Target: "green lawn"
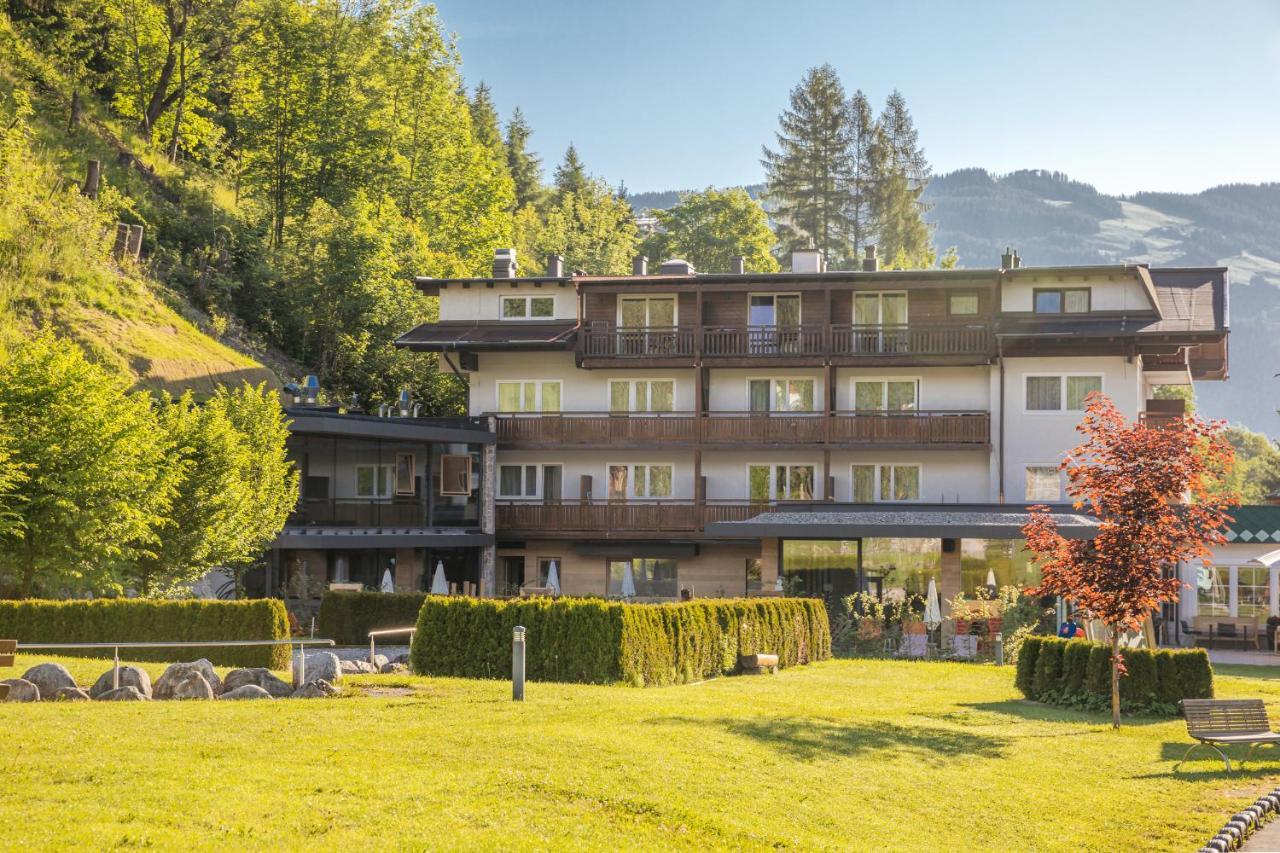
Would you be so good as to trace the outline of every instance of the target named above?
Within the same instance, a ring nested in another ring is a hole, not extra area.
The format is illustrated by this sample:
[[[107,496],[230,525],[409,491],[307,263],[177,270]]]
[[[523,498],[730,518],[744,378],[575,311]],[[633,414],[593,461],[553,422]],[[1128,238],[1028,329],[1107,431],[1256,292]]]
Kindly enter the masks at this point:
[[[350,696],[331,700],[222,703],[0,704],[0,821],[3,847],[321,848],[766,848],[1079,850],[1194,849],[1219,829],[1226,816],[1280,783],[1280,753],[1228,778],[1210,757],[1170,772],[1187,743],[1181,722],[1137,720],[1117,734],[1099,717],[1046,708],[1018,700],[1010,668],[942,663],[834,661],[763,677],[740,677],[662,689],[531,684],[524,704],[512,704],[505,682],[393,677],[350,678],[349,685],[411,687],[403,697]],[[1280,681],[1240,667],[1218,679],[1219,696],[1265,696],[1280,719]],[[76,678],[88,683],[105,668],[102,661],[70,660]],[[16,674],[38,659],[20,659]]]

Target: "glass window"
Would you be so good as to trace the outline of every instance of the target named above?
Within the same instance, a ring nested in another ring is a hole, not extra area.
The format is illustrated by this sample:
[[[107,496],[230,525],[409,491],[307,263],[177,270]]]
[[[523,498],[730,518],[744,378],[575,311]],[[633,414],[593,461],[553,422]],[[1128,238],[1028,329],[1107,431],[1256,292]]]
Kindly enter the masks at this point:
[[[1055,502],[1061,499],[1061,477],[1059,469],[1055,466],[1027,466],[1026,471],[1026,500],[1034,502]]]
[[[814,500],[815,465],[790,465],[782,464],[773,466],[765,465],[750,465],[748,471],[750,497],[754,501],[781,500]]]
[[[668,559],[634,558],[629,560],[609,560],[607,568],[607,594],[611,596],[619,596],[623,594],[623,585],[626,574],[629,568],[635,589],[635,596],[641,598],[675,598],[677,594],[677,561]]]
[[[917,408],[918,384],[917,380],[860,380],[855,382],[855,410],[860,411],[913,411]]]
[[[528,317],[528,305],[526,297],[509,297],[505,296],[501,298],[501,316],[505,319],[516,319]]]
[[[657,465],[643,464],[618,464],[608,466],[609,496],[610,500],[624,500],[630,497],[641,498],[664,498],[672,496],[673,465],[661,464]]]
[[[1083,411],[1085,407],[1085,398],[1089,393],[1102,391],[1102,376],[1067,376],[1066,381],[1066,409],[1072,411]]]
[[[561,383],[557,381],[526,381],[524,382],[498,382],[497,388],[498,408],[500,412],[557,412],[561,410]]]
[[[852,465],[853,502],[858,503],[870,503],[875,501],[875,465]]]
[[[749,384],[749,399],[751,411],[760,412],[770,411],[789,412],[814,412],[815,392],[815,382],[811,379],[750,379]]]
[[[441,464],[440,495],[471,495],[472,463],[470,455],[445,455],[440,458]]]
[[[503,497],[536,497],[538,493],[538,465],[500,465],[499,470],[499,494]]]
[[[1026,381],[1026,408],[1030,411],[1059,411],[1062,407],[1062,378],[1057,376],[1027,376]]]
[[[548,318],[554,317],[554,297],[502,296],[500,302],[502,319],[509,319]]]
[[[976,315],[978,312],[979,301],[977,293],[953,293],[949,295],[949,313],[952,315]]]
[[[1090,309],[1090,291],[1087,289],[1073,289],[1064,291],[1063,296],[1063,308],[1065,313],[1088,313]]]
[[[1197,572],[1197,613],[1202,616],[1227,616],[1229,612],[1229,569],[1224,566],[1200,566]]]
[[[930,578],[941,584],[941,539],[889,538],[865,538],[862,543],[863,568],[868,590],[882,598],[898,598],[908,595],[925,596]]]
[[[538,318],[547,318],[554,317],[554,297],[533,297],[530,301],[530,316]]]
[[[1040,572],[1035,563],[1033,554],[1025,549],[1025,539],[969,539],[960,539],[961,559],[961,591],[967,596],[972,596],[980,589],[985,589],[989,572],[994,573],[997,587],[1014,586],[1020,588],[1033,587],[1039,584],[1041,579]]]
[[[854,502],[865,503],[880,501],[915,501],[920,499],[921,487],[921,465],[878,465],[856,464],[851,466],[852,493]]]
[[[612,412],[672,412],[674,403],[674,380],[611,380],[610,385],[610,406]]]
[[[754,326],[795,326],[801,323],[801,300],[799,294],[757,294],[749,296],[749,307],[748,324]]]
[[[1034,313],[1061,313],[1062,309],[1062,292],[1058,290],[1042,290],[1034,292]]]
[[[655,296],[651,297],[624,297],[619,299],[619,317],[621,326],[627,328],[670,328],[676,326],[676,298],[671,296]]]
[[[1270,592],[1269,569],[1261,566],[1242,566],[1237,569],[1237,615],[1241,617],[1266,617],[1270,615]]]
[[[904,325],[907,321],[907,295],[903,293],[856,293],[854,299],[854,325]]]
[[[384,498],[390,496],[393,477],[391,465],[355,465],[356,487],[356,496],[362,498]]]
[[[537,557],[538,569],[538,586],[542,587],[546,587],[550,572],[550,568],[552,564],[556,564],[558,579],[563,584],[563,574],[562,572],[563,562],[560,557]]]
[[[762,558],[746,558],[745,573],[745,589],[748,593],[761,591],[762,587]]]
[[[1053,314],[1062,313],[1087,313],[1090,309],[1090,288],[1070,288],[1068,289],[1056,289],[1034,290],[1033,295],[1033,307],[1035,313]]]

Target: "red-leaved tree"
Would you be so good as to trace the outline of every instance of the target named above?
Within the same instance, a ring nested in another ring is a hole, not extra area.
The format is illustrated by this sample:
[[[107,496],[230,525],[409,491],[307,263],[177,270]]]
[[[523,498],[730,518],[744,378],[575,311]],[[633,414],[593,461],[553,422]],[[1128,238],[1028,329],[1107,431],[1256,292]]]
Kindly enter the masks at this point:
[[[1077,509],[1089,511],[1100,522],[1094,539],[1070,539],[1063,537],[1047,507],[1033,507],[1030,520],[1023,529],[1028,549],[1036,553],[1043,580],[1033,595],[1053,594],[1072,600],[1090,618],[1099,620],[1109,629],[1112,650],[1111,697],[1113,726],[1120,727],[1119,681],[1124,671],[1119,649],[1121,632],[1140,629],[1144,619],[1165,603],[1177,601],[1182,585],[1175,568],[1180,561],[1200,559],[1208,563],[1212,546],[1225,541],[1224,526],[1231,520],[1227,510],[1237,502],[1235,496],[1209,493],[1235,461],[1231,445],[1221,436],[1224,422],[1206,422],[1189,415],[1159,426],[1127,421],[1108,397],[1095,391],[1086,398],[1085,416],[1077,428],[1086,441],[1070,452],[1060,466],[1068,475],[1067,493]]]

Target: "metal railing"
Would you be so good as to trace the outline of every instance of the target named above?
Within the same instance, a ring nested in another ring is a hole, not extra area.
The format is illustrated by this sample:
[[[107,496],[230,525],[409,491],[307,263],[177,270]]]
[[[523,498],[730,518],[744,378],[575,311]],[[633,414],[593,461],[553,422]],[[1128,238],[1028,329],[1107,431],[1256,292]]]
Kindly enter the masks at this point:
[[[113,649],[112,689],[119,689],[120,648],[196,648],[219,647],[272,646],[288,645],[292,648],[295,644],[300,648],[298,682],[306,684],[305,673],[306,663],[305,646],[316,645],[332,647],[336,644],[330,639],[300,639],[274,640],[192,641],[158,642],[150,641],[91,643],[18,643],[17,647],[18,651],[31,650],[49,651],[62,650]]]
[[[369,664],[374,665],[376,637],[383,636],[402,636],[406,634],[409,636],[411,645],[416,631],[416,627],[408,627],[406,628],[396,628],[372,630],[368,632],[369,642]]]

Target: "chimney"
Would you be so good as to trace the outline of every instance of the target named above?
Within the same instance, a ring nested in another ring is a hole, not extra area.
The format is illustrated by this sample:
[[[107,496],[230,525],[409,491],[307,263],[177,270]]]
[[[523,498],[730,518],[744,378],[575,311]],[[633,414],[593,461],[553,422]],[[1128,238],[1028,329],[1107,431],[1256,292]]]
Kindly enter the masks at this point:
[[[825,272],[825,260],[820,249],[808,249],[794,250],[791,254],[792,273],[818,273]]]
[[[492,270],[493,278],[516,278],[518,273],[517,269],[516,250],[512,248],[495,249]]]
[[[546,276],[554,278],[564,278],[564,264],[563,257],[555,253],[547,255],[546,266]]]
[[[694,275],[696,271],[692,264],[682,259],[674,258],[663,262],[660,268],[660,274],[665,275]]]
[[[1015,268],[1015,260],[1016,254],[1011,248],[1006,247],[1005,252],[1001,255],[1000,268],[1006,270]]]
[[[736,255],[731,258],[731,273],[735,275],[741,275],[745,274],[745,257],[741,255]]]
[[[1013,263],[1013,268],[1015,269],[1022,268],[1021,259],[1017,251],[1014,250],[1012,259]]]
[[[862,270],[868,272],[878,271],[879,267],[879,261],[877,255],[877,247],[873,244],[868,244],[864,250],[864,258],[862,262]]]
[[[632,271],[632,276],[643,276],[647,275],[648,263],[648,257],[643,255],[639,255],[633,258]]]

